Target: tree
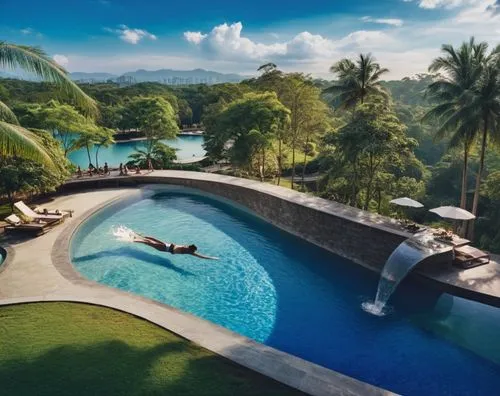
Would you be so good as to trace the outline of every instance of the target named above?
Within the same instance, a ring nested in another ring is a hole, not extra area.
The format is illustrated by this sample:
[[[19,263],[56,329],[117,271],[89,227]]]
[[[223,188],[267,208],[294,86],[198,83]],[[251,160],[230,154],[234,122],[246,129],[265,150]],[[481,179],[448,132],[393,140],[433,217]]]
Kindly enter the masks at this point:
[[[210,121],[206,126],[205,137],[205,147],[210,157],[221,157],[226,151],[233,163],[252,171],[252,160],[258,153],[259,173],[262,179],[265,172],[266,152],[270,146],[270,142],[276,137],[276,131],[285,127],[288,121],[289,111],[278,99],[275,93],[268,92],[260,94],[252,93],[247,94],[241,99],[232,102],[228,105],[217,109],[218,113]]]
[[[486,43],[476,44],[473,37],[469,42],[464,42],[457,50],[450,45],[442,45],[442,51],[444,55],[433,60],[428,71],[442,73],[438,79],[429,85],[427,92],[428,96],[437,103],[423,118],[423,121],[435,120],[440,124],[435,134],[435,139],[440,140],[452,133],[449,145],[450,149],[461,145],[463,150],[463,160],[462,183],[460,203],[460,208],[466,208],[467,204],[466,193],[467,189],[469,153],[477,135],[478,127],[477,122],[467,108],[471,91],[481,75],[486,54]]]
[[[113,137],[113,131],[109,129],[105,128],[100,128],[97,133],[93,136],[93,143],[96,147],[96,154],[95,152],[96,160],[96,168],[99,168],[98,157],[101,147],[108,147],[113,144],[115,143],[115,141]]]
[[[173,148],[160,142],[156,142],[153,146],[152,150],[149,152],[140,149],[136,149],[135,152],[129,155],[130,160],[129,164],[133,166],[137,166],[140,168],[147,168],[150,161],[154,167],[162,169],[167,168],[171,165],[176,158],[176,150]]]
[[[438,117],[442,123],[437,135],[452,131],[454,132],[450,145],[458,141],[464,145],[464,163],[462,179],[461,207],[466,208],[467,172],[468,153],[479,134],[481,138],[481,146],[479,163],[472,209],[472,214],[477,215],[479,201],[481,182],[484,170],[484,162],[489,134],[493,137],[500,135],[500,52],[498,48],[487,54],[487,43],[483,42],[477,44],[472,37],[469,42],[465,42],[457,51],[451,45],[444,45],[442,49],[446,55],[435,60],[431,65],[432,70],[443,70],[445,76],[429,86],[429,92],[442,102],[429,112],[430,116]],[[469,236],[472,240],[474,229],[473,224],[469,224]]]
[[[53,82],[62,88],[66,95],[87,114],[92,115],[97,114],[97,107],[94,101],[75,84],[71,80],[64,69],[47,56],[42,50],[33,47],[16,45],[11,43],[0,41],[0,69],[7,69],[14,70],[21,69],[33,74],[45,80]],[[17,156],[38,161],[53,167],[48,155],[30,132],[20,126],[15,116],[4,103],[0,101],[0,156]]]
[[[377,101],[358,105],[351,121],[337,131],[327,135],[324,140],[326,145],[332,147],[327,179],[322,182],[326,186],[333,180],[340,178],[342,182],[336,186],[341,189],[339,196],[344,196],[346,201],[353,206],[359,206],[365,209],[369,209],[371,200],[375,197],[373,192],[377,192],[378,207],[380,207],[381,196],[383,192],[390,193],[393,183],[404,177],[412,178],[412,164],[416,162],[421,165],[419,161],[414,158],[413,149],[416,145],[416,141],[406,136],[405,127],[391,110],[383,102]],[[362,200],[358,197],[363,192]]]
[[[280,98],[281,102],[290,110],[290,120],[289,127],[286,131],[285,141],[292,150],[292,169],[291,188],[293,189],[295,177],[296,155],[296,151],[303,142],[309,139],[311,135],[327,131],[323,128],[326,124],[325,119],[327,115],[327,110],[320,96],[321,91],[315,87],[311,78],[300,73],[294,73],[288,75],[283,78],[283,85]],[[322,127],[317,129],[318,125]]]
[[[15,201],[15,197],[16,193],[36,193],[52,191],[65,181],[69,174],[68,170],[70,166],[69,162],[65,157],[58,142],[48,132],[41,130],[31,130],[32,135],[37,139],[40,144],[44,146],[54,165],[52,167],[42,166],[35,161],[17,157],[2,158],[0,165],[0,193],[6,195],[12,208]]]
[[[390,70],[380,66],[370,54],[360,54],[358,59],[354,62],[352,60],[345,58],[331,66],[330,71],[338,77],[338,81],[323,91],[325,93],[333,96],[333,104],[345,109],[353,108],[359,103],[363,104],[365,100],[368,96],[380,96],[388,100],[388,93],[382,86],[379,78]]]
[[[147,152],[151,154],[155,144],[161,139],[175,139],[179,130],[177,123],[177,116],[172,106],[168,101],[161,97],[139,97],[134,99],[128,104],[127,108],[132,126],[138,128],[143,131],[146,137],[145,147]]]
[[[475,118],[480,130],[482,130],[480,159],[478,173],[477,173],[475,190],[472,208],[472,213],[476,216],[478,208],[481,184],[484,170],[484,162],[488,139],[489,134],[498,141],[500,138],[500,52],[498,49],[488,57],[481,76],[474,86],[473,93],[473,97],[468,107],[470,111],[475,113]]]
[[[34,125],[29,125],[36,127],[52,131],[54,137],[56,136],[59,138],[63,148],[65,156],[78,148],[78,138],[80,134],[87,134],[91,136],[97,134],[98,128],[92,119],[87,118],[81,114],[73,107],[67,104],[62,104],[53,100],[35,109]]]

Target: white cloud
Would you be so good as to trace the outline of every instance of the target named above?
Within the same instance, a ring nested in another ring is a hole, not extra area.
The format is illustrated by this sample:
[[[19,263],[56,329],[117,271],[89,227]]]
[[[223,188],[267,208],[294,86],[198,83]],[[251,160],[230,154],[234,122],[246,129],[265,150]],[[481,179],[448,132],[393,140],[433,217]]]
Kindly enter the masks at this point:
[[[20,31],[19,31],[22,35],[29,36],[33,36],[37,38],[41,38],[43,37],[42,33],[41,33],[30,27],[25,27],[27,28],[20,29]]]
[[[53,60],[58,64],[61,66],[65,67],[69,64],[69,60],[67,56],[59,54],[55,54],[53,57]]]
[[[369,16],[365,16],[361,18],[361,21],[366,22],[381,24],[385,24],[398,27],[402,26],[404,22],[400,19],[394,18],[373,18]]]
[[[184,37],[188,42],[196,44],[200,44],[201,41],[207,37],[207,35],[200,32],[194,32],[186,31],[188,32],[184,32]]]
[[[474,4],[478,0],[418,0],[419,6],[421,8],[427,9],[446,8],[454,8],[469,4]],[[412,0],[410,0],[403,0],[408,2]]]
[[[243,27],[241,21],[230,25],[225,23],[214,27],[207,35],[200,32],[185,32],[184,36],[187,41],[200,47],[208,56],[217,58],[262,61],[271,59],[296,60],[312,59],[330,57],[338,51],[349,49],[369,50],[395,43],[395,40],[382,31],[357,31],[337,40],[333,40],[306,31],[299,33],[289,40],[267,44],[256,42],[241,35]]]
[[[152,40],[156,40],[157,36],[143,29],[131,28],[125,25],[120,25],[118,29],[104,28],[104,30],[113,33],[118,34],[121,40],[131,44],[136,44],[144,38]]]

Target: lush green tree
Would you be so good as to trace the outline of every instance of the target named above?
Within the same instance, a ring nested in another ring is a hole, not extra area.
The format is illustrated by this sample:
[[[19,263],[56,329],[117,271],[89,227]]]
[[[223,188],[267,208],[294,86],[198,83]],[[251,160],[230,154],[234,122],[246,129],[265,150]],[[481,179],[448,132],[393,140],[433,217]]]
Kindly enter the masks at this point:
[[[475,140],[478,130],[477,122],[467,106],[470,102],[469,98],[474,86],[481,77],[486,55],[487,45],[483,43],[477,44],[472,37],[469,42],[465,42],[457,49],[450,45],[442,45],[442,51],[444,55],[433,60],[428,69],[432,72],[439,72],[444,73],[428,86],[428,94],[437,104],[423,117],[424,121],[437,120],[439,127],[435,134],[437,141],[451,134],[449,145],[452,149],[461,145],[463,153],[462,187],[461,191],[460,208],[466,208],[467,204],[466,193],[467,189],[469,152]]]
[[[382,87],[380,79],[382,75],[388,72],[389,70],[380,66],[371,54],[360,54],[356,61],[345,58],[331,66],[330,71],[336,75],[338,80],[323,92],[332,96],[332,103],[337,107],[346,108],[353,108],[359,103],[363,104],[366,98],[373,95],[388,98],[388,92]]]
[[[167,145],[160,142],[155,142],[151,150],[149,151],[144,150],[140,149],[136,149],[135,152],[129,155],[130,160],[128,164],[133,166],[137,166],[140,168],[147,168],[150,161],[154,168],[160,169],[164,169],[170,167],[176,159],[176,153],[175,149]]]
[[[51,59],[41,50],[37,48],[12,44],[0,40],[0,69],[8,69],[12,70],[21,69],[33,74],[43,79],[57,83],[64,91],[67,96],[84,111],[94,116],[97,112],[97,107],[94,101],[69,79],[65,70]],[[16,156],[39,161],[52,166],[50,158],[30,132],[19,125],[15,116],[4,103],[0,101],[0,156]]]
[[[290,121],[289,126],[281,137],[291,149],[292,153],[292,174],[291,187],[294,188],[296,158],[296,151],[314,136],[322,134],[326,131],[328,125],[327,120],[328,113],[325,105],[320,96],[321,91],[315,87],[311,78],[300,73],[293,73],[285,76],[282,81],[280,101],[290,110]]]
[[[78,135],[83,134],[95,135],[98,131],[98,128],[92,119],[86,117],[81,114],[73,107],[67,104],[62,104],[56,101],[51,101],[46,104],[38,106],[33,112],[34,118],[30,121],[29,126],[45,129],[51,131],[53,135],[59,138],[63,148],[65,156],[78,148]]]
[[[131,127],[140,129],[145,134],[146,138],[145,146],[148,153],[151,153],[155,144],[161,139],[175,139],[179,130],[177,123],[177,115],[169,102],[161,97],[139,97],[134,99],[127,105],[128,115],[131,125]]]
[[[330,168],[322,185],[327,185],[333,181],[341,191],[339,195],[351,205],[368,209],[376,191],[378,198],[378,207],[381,206],[381,193],[391,193],[391,185],[386,183],[388,179],[395,182],[404,177],[422,177],[421,173],[413,171],[415,162],[423,169],[423,165],[414,157],[413,150],[417,143],[414,139],[407,137],[405,132],[406,128],[386,105],[378,101],[366,103],[357,107],[350,122],[335,132],[328,134],[325,139],[326,148],[330,147],[328,163]],[[333,179],[341,179],[339,183]]]
[[[251,93],[247,94],[241,99],[232,102],[225,107],[220,107],[217,115],[206,125],[205,138],[205,147],[210,157],[219,157],[226,152],[234,163],[251,171],[253,158],[259,154],[259,172],[261,176],[265,173],[266,153],[272,140],[276,135],[276,131],[285,127],[289,116],[289,111],[278,99],[275,93],[268,92],[260,94]]]
[[[70,163],[65,157],[60,145],[58,141],[53,138],[50,133],[42,130],[36,130],[34,129],[30,131],[39,144],[44,147],[51,160],[54,165],[50,167],[44,166],[37,162],[19,157],[9,157],[1,159],[0,168],[0,194],[6,195],[12,208],[17,193],[27,193],[31,194],[45,192],[54,191],[58,186],[64,182],[69,175]]]
[[[116,142],[113,137],[113,131],[109,129],[105,128],[99,128],[97,132],[92,135],[93,139],[93,143],[96,148],[95,159],[96,157],[96,168],[99,168],[99,164],[98,160],[99,152],[102,147],[108,147]]]

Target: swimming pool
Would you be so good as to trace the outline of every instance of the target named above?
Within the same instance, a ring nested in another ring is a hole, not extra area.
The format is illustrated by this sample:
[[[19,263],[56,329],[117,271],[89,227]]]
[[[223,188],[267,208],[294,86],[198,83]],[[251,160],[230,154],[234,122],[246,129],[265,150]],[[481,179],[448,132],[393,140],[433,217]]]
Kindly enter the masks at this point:
[[[383,317],[372,316],[361,309],[361,303],[373,297],[376,291],[378,276],[352,263],[280,230],[251,214],[226,202],[179,187],[146,195],[139,199],[105,208],[83,224],[72,239],[71,252],[73,265],[87,278],[159,301],[213,322],[270,346],[375,385],[403,394],[495,394],[500,384],[500,309],[443,294],[435,294],[405,280],[394,297],[393,314]],[[195,243],[203,254],[221,256],[219,261],[206,261],[184,256],[174,256],[156,251],[146,246],[119,242],[112,237],[112,226],[124,225],[142,233],[178,243]]]
[[[106,148],[101,148],[99,152],[99,164],[103,164],[108,161],[109,166],[117,167],[122,162],[128,162],[128,156],[134,152],[136,148],[142,149],[144,141],[127,141],[123,142],[118,142]],[[164,143],[176,149],[177,159],[182,160],[194,157],[201,157],[205,155],[205,151],[202,145],[204,141],[203,136],[195,135],[180,135],[174,140],[163,140]],[[84,148],[69,153],[68,157],[71,162],[84,168],[88,167],[89,161],[86,149]],[[95,161],[95,147],[91,147],[91,157],[93,164]]]

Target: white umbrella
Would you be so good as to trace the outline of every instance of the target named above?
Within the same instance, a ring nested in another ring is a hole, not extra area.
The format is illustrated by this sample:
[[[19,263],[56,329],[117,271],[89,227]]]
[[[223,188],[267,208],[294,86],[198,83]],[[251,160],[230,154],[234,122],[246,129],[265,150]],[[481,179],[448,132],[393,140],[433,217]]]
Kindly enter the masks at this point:
[[[463,209],[457,207],[451,206],[443,206],[438,208],[430,209],[429,211],[437,214],[441,217],[449,219],[458,220],[471,220],[477,218],[473,214]]]
[[[424,205],[417,201],[407,197],[401,197],[403,198],[399,198],[391,200],[390,203],[400,206],[410,207],[417,208],[422,208]]]

